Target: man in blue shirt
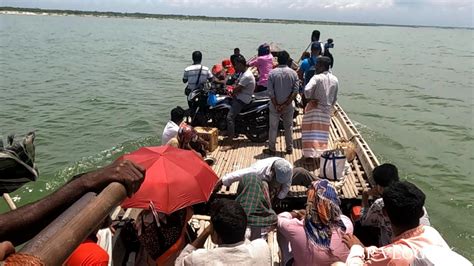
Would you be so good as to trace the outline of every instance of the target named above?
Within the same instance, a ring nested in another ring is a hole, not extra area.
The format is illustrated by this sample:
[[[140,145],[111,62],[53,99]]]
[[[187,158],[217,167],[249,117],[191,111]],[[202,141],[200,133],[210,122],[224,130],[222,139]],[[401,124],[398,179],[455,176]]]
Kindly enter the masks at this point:
[[[305,86],[314,75],[316,71],[316,65],[318,57],[319,56],[320,56],[322,52],[321,45],[319,42],[313,42],[311,46],[311,56],[308,58],[303,60],[298,70],[298,75],[300,79],[303,83],[303,87]]]

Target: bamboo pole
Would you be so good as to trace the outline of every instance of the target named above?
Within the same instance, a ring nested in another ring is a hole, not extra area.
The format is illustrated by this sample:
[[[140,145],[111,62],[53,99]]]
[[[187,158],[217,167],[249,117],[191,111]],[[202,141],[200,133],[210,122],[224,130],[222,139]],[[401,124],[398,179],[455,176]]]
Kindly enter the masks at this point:
[[[92,201],[96,198],[96,193],[90,192],[83,196],[45,228],[36,236],[32,239],[22,248],[21,252],[24,253],[30,254],[42,246],[46,246],[52,237],[62,229],[66,227],[69,222],[73,219],[75,215],[83,209]]]
[[[4,199],[11,210],[15,210],[17,208],[15,204],[11,198],[8,193],[4,193],[3,196]]]
[[[124,186],[119,183],[111,183],[98,195],[92,200],[85,205],[83,209],[75,213],[74,217],[68,222],[63,225],[56,234],[51,235],[49,239],[43,238],[44,232],[42,231],[37,238],[47,241],[48,245],[35,245],[35,243],[28,245],[26,251],[24,247],[19,253],[21,257],[22,254],[38,258],[44,265],[62,265],[64,262],[75,249],[98,225],[112,210],[126,198],[127,194]],[[63,222],[57,219],[49,226],[58,228],[57,225]]]

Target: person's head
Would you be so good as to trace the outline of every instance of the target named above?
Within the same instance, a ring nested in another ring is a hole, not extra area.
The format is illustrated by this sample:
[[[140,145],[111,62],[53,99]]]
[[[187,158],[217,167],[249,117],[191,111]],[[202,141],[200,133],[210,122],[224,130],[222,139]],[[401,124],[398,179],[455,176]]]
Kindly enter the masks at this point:
[[[328,39],[326,43],[324,44],[325,50],[325,54],[327,50],[329,53],[329,48],[334,48],[334,46],[333,39]]]
[[[382,195],[385,188],[391,185],[391,184],[399,181],[398,168],[394,165],[389,163],[385,163],[374,168],[374,169],[372,173],[373,178],[376,185],[375,187],[377,191],[380,195]]]
[[[262,56],[270,54],[270,46],[266,43],[263,44],[258,47],[258,56]]]
[[[183,121],[185,112],[184,109],[179,106],[177,106],[171,110],[171,121],[178,125]]]
[[[192,58],[194,63],[197,64],[201,63],[202,61],[202,53],[199,51],[194,51],[192,54]]]
[[[301,61],[302,60],[312,57],[311,56],[310,52],[307,51],[303,52],[303,53],[301,57]]]
[[[184,123],[183,123],[179,126],[177,138],[179,143],[179,148],[186,149],[190,149],[190,148],[189,144],[194,141],[197,141],[198,137],[197,132],[193,127]]]
[[[384,212],[389,218],[393,228],[399,229],[394,231],[400,232],[400,233],[418,226],[419,224],[419,219],[423,216],[424,212],[423,208],[425,201],[425,194],[420,189],[410,182],[403,181],[392,183],[389,187],[385,188],[383,195],[384,208]]]
[[[311,37],[311,41],[314,42],[315,42],[319,41],[320,37],[320,31],[318,30],[314,30],[312,33]]]
[[[240,53],[240,49],[238,48],[234,48],[234,55],[239,55]]]
[[[240,73],[241,72],[245,72],[247,69],[247,63],[245,57],[241,55],[239,55],[234,58],[234,67],[236,71]]]
[[[279,53],[278,58],[278,64],[281,65],[288,65],[288,62],[290,58],[290,56],[287,51],[283,51]]]
[[[238,202],[228,199],[218,199],[211,204],[211,209],[210,214],[213,231],[211,234],[212,241],[217,244],[234,244],[243,241],[245,237],[245,233],[247,226],[247,216],[243,208]]]
[[[225,71],[224,67],[220,64],[217,64],[213,66],[211,71],[213,75],[217,78],[221,80],[225,79]]]
[[[320,180],[313,182],[311,187],[308,189],[307,194],[306,213],[304,223],[305,221],[305,232],[308,239],[314,244],[321,247],[328,248],[330,247],[331,236],[334,229],[339,229],[344,232],[346,228],[341,218],[342,213],[339,206],[341,202],[337,194],[335,187],[326,179],[320,179]]]
[[[282,159],[277,159],[273,164],[271,170],[272,179],[268,183],[270,194],[272,198],[278,194],[279,194],[283,184],[291,183],[293,171],[291,163],[286,160],[281,158]]]
[[[322,50],[321,48],[321,44],[318,42],[313,42],[311,46],[311,56],[317,56],[321,55]]]
[[[329,70],[331,64],[331,60],[329,57],[323,56],[319,56],[316,65],[316,72],[317,74],[322,73]]]

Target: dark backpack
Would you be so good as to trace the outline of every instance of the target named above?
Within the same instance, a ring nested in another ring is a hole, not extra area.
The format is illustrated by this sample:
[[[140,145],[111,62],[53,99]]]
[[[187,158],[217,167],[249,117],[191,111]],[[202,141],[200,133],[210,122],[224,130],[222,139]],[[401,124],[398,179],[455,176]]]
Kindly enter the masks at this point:
[[[19,188],[24,184],[31,181],[36,181],[38,177],[38,171],[35,165],[35,147],[34,145],[35,133],[30,131],[25,137],[20,140],[15,140],[15,136],[13,135],[8,136],[6,146],[3,145],[3,142],[0,138],[0,194],[9,193],[14,191]]]

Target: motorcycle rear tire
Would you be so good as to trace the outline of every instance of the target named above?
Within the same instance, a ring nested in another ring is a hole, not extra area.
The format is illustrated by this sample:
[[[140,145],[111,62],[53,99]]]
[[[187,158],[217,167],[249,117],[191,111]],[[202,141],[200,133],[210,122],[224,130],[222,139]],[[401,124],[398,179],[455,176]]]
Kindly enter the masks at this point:
[[[269,137],[268,133],[268,129],[266,130],[261,130],[255,133],[245,133],[245,136],[251,141],[257,143],[262,143],[267,141]]]

